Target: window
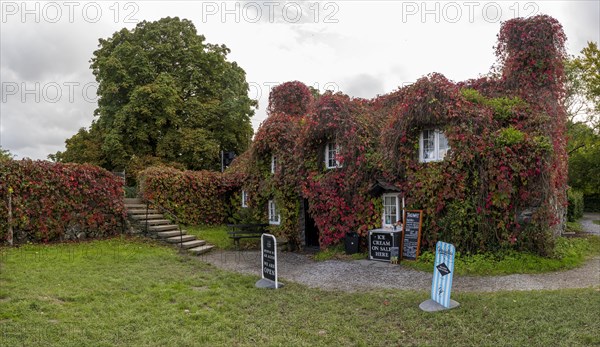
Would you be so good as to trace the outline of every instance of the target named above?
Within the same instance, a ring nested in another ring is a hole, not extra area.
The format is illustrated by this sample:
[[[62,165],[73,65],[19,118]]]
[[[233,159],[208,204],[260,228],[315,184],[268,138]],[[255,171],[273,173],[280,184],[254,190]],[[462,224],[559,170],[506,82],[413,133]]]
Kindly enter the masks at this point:
[[[425,130],[421,133],[420,142],[420,154],[419,152],[420,161],[423,162],[439,161],[443,160],[445,156],[450,148],[447,139],[443,133],[437,130],[433,130]]]
[[[382,199],[383,205],[382,228],[392,228],[396,222],[402,219],[400,205],[400,201],[399,194],[383,194]]]
[[[241,207],[245,208],[248,207],[247,202],[247,192],[244,190],[242,190],[241,195]]]
[[[272,155],[271,160],[271,173],[274,174],[276,170],[277,160],[276,156],[274,155]]]
[[[269,224],[275,225],[279,225],[280,223],[280,214],[278,209],[274,200],[269,200],[268,203],[268,210]]]
[[[342,165],[338,162],[337,157],[339,150],[339,146],[334,142],[330,142],[326,144],[325,149],[325,160],[326,168],[329,169],[338,168]]]

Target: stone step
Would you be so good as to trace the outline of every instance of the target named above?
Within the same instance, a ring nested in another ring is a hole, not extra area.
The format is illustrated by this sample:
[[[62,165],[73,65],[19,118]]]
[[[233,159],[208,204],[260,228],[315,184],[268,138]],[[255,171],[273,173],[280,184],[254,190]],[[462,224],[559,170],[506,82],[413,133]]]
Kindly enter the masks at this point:
[[[203,245],[203,246],[187,249],[187,251],[195,255],[200,255],[208,252],[213,248],[216,246],[212,245]]]
[[[130,218],[134,219],[138,221],[144,220],[146,219],[146,215],[144,214],[133,214],[135,215],[130,215]],[[164,219],[164,216],[161,214],[149,214],[147,217],[148,220],[153,219]]]
[[[137,209],[144,209],[146,208],[146,204],[125,204],[125,206],[128,210]]]
[[[148,231],[155,232],[167,231],[172,230],[178,230],[178,226],[174,224],[169,224],[167,225],[156,225],[150,226],[148,227]]]
[[[143,204],[143,201],[139,198],[125,198],[124,201],[125,204]]]
[[[178,247],[186,249],[193,248],[197,247],[202,246],[207,242],[203,240],[191,240],[193,241],[189,241],[179,244],[177,244]]]
[[[157,237],[162,239],[167,238],[178,236],[181,234],[186,235],[186,231],[184,230],[183,229],[180,234],[180,231],[178,230],[173,230],[171,231],[156,232],[155,234]]]
[[[151,214],[160,214],[160,211],[155,209],[150,209],[147,211],[144,209],[128,209],[127,212],[130,215],[145,215],[146,213]]]
[[[163,225],[172,224],[172,221],[165,219],[154,219],[152,220],[148,220],[148,225]],[[145,219],[143,222],[144,226],[146,223]]]
[[[163,240],[170,243],[178,243],[185,242],[189,241],[196,240],[196,236],[192,235],[176,235],[178,236],[170,237]]]

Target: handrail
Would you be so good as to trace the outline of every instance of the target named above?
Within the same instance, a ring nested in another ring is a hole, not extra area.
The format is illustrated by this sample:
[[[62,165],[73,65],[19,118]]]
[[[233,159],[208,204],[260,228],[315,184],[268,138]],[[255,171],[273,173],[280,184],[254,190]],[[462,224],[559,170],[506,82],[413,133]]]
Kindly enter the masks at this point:
[[[177,225],[180,235],[180,251],[183,250],[183,234],[180,223],[179,217],[173,212],[169,210],[160,204],[153,200],[148,198],[143,198],[146,202],[146,223],[145,230],[146,228],[146,233],[148,233],[148,223],[149,205],[151,204],[160,211],[164,214],[165,213],[169,214],[172,217],[174,217],[176,225]]]

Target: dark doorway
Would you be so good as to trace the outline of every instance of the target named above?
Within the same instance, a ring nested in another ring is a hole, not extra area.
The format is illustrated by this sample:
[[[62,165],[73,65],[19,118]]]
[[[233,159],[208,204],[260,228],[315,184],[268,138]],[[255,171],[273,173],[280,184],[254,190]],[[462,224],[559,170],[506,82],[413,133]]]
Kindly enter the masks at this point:
[[[310,248],[319,247],[319,231],[315,223],[314,219],[310,216],[308,200],[304,198],[303,202],[305,233],[305,247]]]

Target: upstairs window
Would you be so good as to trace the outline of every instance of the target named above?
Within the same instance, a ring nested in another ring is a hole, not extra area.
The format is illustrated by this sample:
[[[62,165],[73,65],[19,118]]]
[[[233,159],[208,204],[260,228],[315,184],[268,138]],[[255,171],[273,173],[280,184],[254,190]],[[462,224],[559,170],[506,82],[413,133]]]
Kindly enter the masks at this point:
[[[241,206],[242,208],[246,208],[248,207],[247,202],[247,192],[244,190],[242,190],[241,195]]]
[[[271,160],[271,173],[274,174],[276,170],[277,162],[277,157],[274,155],[272,155]]]
[[[422,131],[420,138],[420,150],[419,157],[421,162],[442,161],[450,148],[447,140],[445,136],[441,131],[437,130],[430,129]]]
[[[279,211],[274,200],[269,200],[268,203],[268,212],[269,224],[274,225],[279,225],[281,219]]]
[[[332,169],[341,167],[341,165],[338,161],[337,158],[339,150],[339,146],[334,142],[330,142],[326,144],[325,149],[325,164],[327,169]]]

